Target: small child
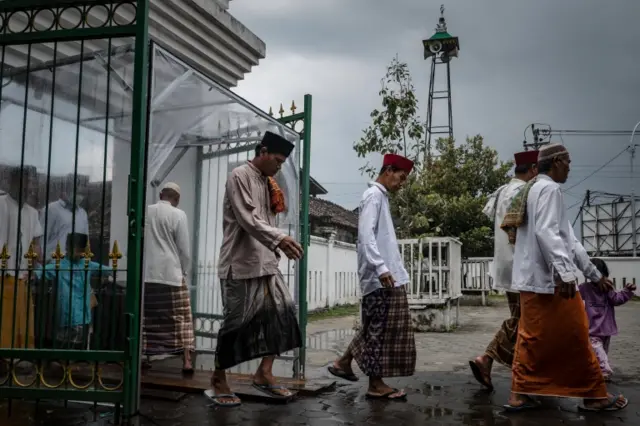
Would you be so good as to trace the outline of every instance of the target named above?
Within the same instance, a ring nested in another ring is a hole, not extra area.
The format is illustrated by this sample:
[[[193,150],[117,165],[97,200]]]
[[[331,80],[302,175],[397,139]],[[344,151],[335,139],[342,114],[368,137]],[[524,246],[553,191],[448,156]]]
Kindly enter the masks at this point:
[[[101,270],[103,274],[111,272],[111,267],[90,261],[86,270],[84,255],[87,245],[88,235],[79,233],[70,233],[67,238],[65,258],[60,261],[59,269],[53,261],[45,266],[45,279],[50,280],[57,280],[56,315],[54,320],[56,325],[55,335],[56,349],[87,349],[92,319],[91,310],[95,303],[90,283],[92,275],[97,273]],[[37,278],[42,277],[42,269],[36,269]]]
[[[617,335],[618,331],[615,316],[615,307],[622,305],[629,301],[633,296],[636,289],[636,284],[627,284],[623,290],[618,292],[612,290],[606,293],[600,291],[594,283],[586,282],[580,285],[579,289],[581,296],[584,301],[587,315],[589,322],[589,332],[591,344],[598,359],[605,380],[609,381],[613,372],[608,360],[608,355],[611,337]],[[600,259],[591,259],[592,262],[604,277],[609,277],[609,272],[608,267],[604,261]]]

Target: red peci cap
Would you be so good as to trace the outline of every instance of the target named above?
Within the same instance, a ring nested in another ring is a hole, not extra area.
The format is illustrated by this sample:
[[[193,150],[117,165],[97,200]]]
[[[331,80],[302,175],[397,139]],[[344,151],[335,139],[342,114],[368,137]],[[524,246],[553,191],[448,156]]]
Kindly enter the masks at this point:
[[[514,158],[516,166],[525,165],[536,164],[538,157],[538,150],[532,151],[525,151],[514,154]]]
[[[395,154],[385,154],[383,161],[383,167],[392,166],[405,171],[410,174],[414,166],[414,162],[402,156]]]

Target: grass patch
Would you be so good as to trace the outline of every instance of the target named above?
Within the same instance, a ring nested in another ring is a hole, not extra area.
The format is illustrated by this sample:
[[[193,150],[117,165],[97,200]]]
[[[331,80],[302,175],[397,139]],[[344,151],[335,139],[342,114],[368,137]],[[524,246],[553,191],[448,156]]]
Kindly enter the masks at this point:
[[[312,322],[320,320],[334,318],[357,315],[359,314],[359,305],[339,305],[332,308],[319,310],[314,311],[309,313],[308,318],[308,322]]]

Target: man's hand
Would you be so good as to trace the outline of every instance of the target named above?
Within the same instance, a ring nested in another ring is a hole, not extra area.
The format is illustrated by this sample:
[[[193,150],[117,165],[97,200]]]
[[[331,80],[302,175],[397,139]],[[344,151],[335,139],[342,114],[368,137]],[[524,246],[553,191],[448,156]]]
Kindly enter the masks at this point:
[[[628,291],[635,292],[637,287],[636,288],[636,284],[632,283],[630,283],[625,286],[625,287]]]
[[[379,276],[380,281],[383,287],[387,288],[391,288],[394,286],[395,282],[394,277],[393,279],[392,275],[388,272]]]
[[[602,276],[600,280],[596,283],[594,283],[599,290],[603,293],[607,293],[612,290],[614,290],[614,286],[611,280],[603,276]]]
[[[576,291],[576,283],[577,282],[574,281],[570,282],[560,282],[559,285],[559,292],[561,296],[562,297],[566,299],[572,299],[575,297]]]
[[[297,260],[301,258],[303,254],[303,250],[301,246],[290,236],[286,236],[280,243],[278,247],[288,258],[293,260]]]

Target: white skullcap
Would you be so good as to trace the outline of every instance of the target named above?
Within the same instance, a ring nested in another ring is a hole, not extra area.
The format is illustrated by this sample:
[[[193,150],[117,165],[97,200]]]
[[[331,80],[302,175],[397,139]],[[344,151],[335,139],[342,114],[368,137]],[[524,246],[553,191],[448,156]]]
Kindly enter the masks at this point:
[[[166,190],[164,189],[169,189],[174,191],[178,194],[180,195],[180,186],[173,182],[169,182],[165,184],[164,184],[162,188],[162,191]]]

